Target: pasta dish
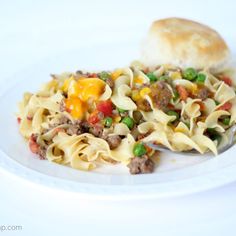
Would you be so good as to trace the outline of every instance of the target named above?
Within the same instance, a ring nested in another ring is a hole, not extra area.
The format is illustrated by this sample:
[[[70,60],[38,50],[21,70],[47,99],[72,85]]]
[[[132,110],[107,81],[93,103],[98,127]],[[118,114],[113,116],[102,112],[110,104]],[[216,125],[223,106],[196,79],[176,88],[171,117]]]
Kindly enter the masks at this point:
[[[174,151],[184,151],[194,149],[202,154],[209,150],[217,155],[217,147],[225,138],[225,130],[234,124],[236,119],[236,102],[235,89],[232,84],[232,80],[225,74],[212,74],[207,70],[196,70],[192,68],[183,69],[169,65],[159,65],[152,71],[138,62],[134,62],[130,67],[108,71],[92,73],[80,71],[73,73],[65,73],[58,75],[52,75],[52,79],[47,83],[37,93],[25,93],[19,107],[18,119],[20,132],[29,142],[30,151],[39,155],[41,159],[45,159],[81,170],[90,170],[103,163],[122,163],[128,166],[132,174],[147,173],[154,171],[154,157],[159,154],[147,146],[146,142],[152,142],[160,144]]]

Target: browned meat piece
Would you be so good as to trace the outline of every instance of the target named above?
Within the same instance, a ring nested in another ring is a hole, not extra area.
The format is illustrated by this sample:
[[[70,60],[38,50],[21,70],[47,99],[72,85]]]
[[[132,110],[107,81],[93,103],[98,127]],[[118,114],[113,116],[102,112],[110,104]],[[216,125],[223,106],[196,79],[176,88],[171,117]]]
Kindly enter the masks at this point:
[[[134,157],[128,165],[131,174],[137,174],[152,173],[154,170],[154,162],[145,155],[141,157]]]
[[[56,125],[67,124],[72,124],[71,120],[64,115],[62,116],[61,116],[59,120],[59,124]]]
[[[75,78],[78,79],[82,77],[88,77],[88,74],[87,73],[83,73],[83,71],[80,70],[76,71],[76,73]]]
[[[87,121],[83,121],[81,124],[82,133],[88,133],[89,131],[90,126],[88,122]]]
[[[112,150],[116,148],[120,145],[121,141],[121,139],[119,135],[115,135],[111,136],[108,136],[106,139],[106,140],[108,143],[111,150]]]
[[[90,125],[89,127],[89,125],[86,121],[76,120],[72,123],[72,121],[68,118],[65,116],[61,116],[58,122],[58,123],[49,126],[51,127],[43,132],[43,133],[47,132],[51,129],[63,124],[69,124],[69,127],[63,130],[60,128],[58,128],[62,130],[54,130],[56,131],[55,136],[56,134],[56,133],[61,131],[65,132],[69,135],[73,135],[75,134],[80,135],[78,134],[89,132]]]
[[[159,81],[151,85],[150,90],[151,88],[151,95],[153,99],[154,106],[155,106],[160,109],[165,109],[166,107],[169,103],[172,97],[172,93],[171,92],[167,86],[165,82],[161,81]]]
[[[81,126],[77,125],[71,125],[71,126],[67,128],[66,133],[70,135],[74,135],[74,134],[78,135],[82,133]]]
[[[133,118],[136,124],[140,124],[140,123],[144,122],[143,119],[142,113],[139,111],[134,111],[133,114]]]
[[[37,143],[37,139],[38,135],[36,134],[32,134],[29,140],[29,147],[32,153],[37,154],[38,154],[40,159],[45,159],[46,157],[46,147],[43,147],[38,144],[40,143]]]
[[[143,139],[148,136],[151,132],[150,131],[144,134],[139,134],[137,138],[137,140],[139,140]]]
[[[56,126],[64,124],[72,124],[72,122],[67,116],[63,115],[62,115],[59,120],[59,123],[56,124]],[[80,120],[75,120],[74,122],[73,120],[73,125],[81,125],[82,123],[82,121]]]
[[[147,112],[152,110],[150,105],[148,101],[145,99],[141,99],[136,102],[136,103],[139,110],[146,111]]]
[[[137,128],[137,124],[136,126],[135,124],[136,127],[133,128],[130,133],[133,137],[136,141],[139,135],[139,132]]]
[[[81,70],[77,70],[76,73],[78,75],[83,75],[83,71]]]
[[[45,147],[39,146],[38,154],[40,159],[43,160],[47,159],[46,158],[46,152],[47,148]]]
[[[89,132],[95,136],[96,137],[100,137],[101,139],[103,132],[103,126],[102,126],[98,124],[97,124],[93,126],[92,125],[89,129]]]
[[[205,87],[203,87],[199,89],[196,95],[196,97],[202,100],[206,100],[204,99],[208,98],[209,94],[210,94],[208,89]]]
[[[105,119],[104,118],[104,113],[102,112],[98,112],[97,115],[99,120]]]
[[[86,121],[77,120],[67,128],[66,133],[70,135],[74,135],[74,134],[78,135],[80,134],[89,132],[90,126]]]
[[[114,82],[112,78],[108,78],[107,77],[106,82],[110,88],[113,88],[114,86]]]
[[[65,110],[65,105],[64,100],[62,100],[59,105],[59,108],[60,112],[64,112],[66,109]]]

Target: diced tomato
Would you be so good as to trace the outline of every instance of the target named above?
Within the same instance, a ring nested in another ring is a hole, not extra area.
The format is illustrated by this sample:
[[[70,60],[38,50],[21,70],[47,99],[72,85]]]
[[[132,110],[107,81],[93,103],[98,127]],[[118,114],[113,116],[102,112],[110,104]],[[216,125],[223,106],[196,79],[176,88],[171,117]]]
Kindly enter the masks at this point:
[[[232,107],[232,103],[231,102],[227,102],[225,103],[216,110],[223,110],[227,111],[231,109]]]
[[[106,116],[108,116],[112,115],[112,102],[109,100],[105,101],[102,101],[97,104],[97,110],[101,112]]]
[[[204,111],[205,109],[205,104],[202,102],[197,102],[197,105],[198,103],[200,107],[200,111]]]
[[[59,132],[64,132],[66,131],[62,128],[56,128],[53,133],[53,136],[57,135]]]
[[[232,81],[229,77],[225,76],[223,76],[220,78],[223,82],[224,80],[224,83],[230,86],[232,86]]]
[[[95,124],[99,122],[100,120],[98,115],[98,111],[94,111],[93,114],[92,112],[88,119],[88,122],[91,124]]]
[[[169,103],[168,106],[169,109],[174,109],[175,107],[175,106]]]
[[[65,110],[66,112],[71,113],[71,109],[66,107]]]
[[[63,132],[66,131],[62,128],[59,128],[59,127],[55,129],[54,132],[59,133],[59,132]]]
[[[36,142],[35,138],[32,134],[29,140],[29,147],[32,153],[33,153],[37,154],[39,150],[39,146]]]
[[[139,134],[137,138],[139,140],[140,140],[146,137],[146,135],[144,134]]]
[[[27,115],[27,120],[32,121],[32,117],[28,116]]]
[[[37,134],[36,136],[34,133],[32,133],[30,139],[36,142],[37,138]]]
[[[17,117],[17,121],[19,125],[21,122],[21,118],[19,117]]]
[[[177,85],[176,88],[180,96],[180,99],[184,101],[186,101],[189,96],[189,94],[187,90],[182,86],[181,85]]]
[[[90,78],[97,78],[99,76],[95,73],[92,73],[87,76]]]
[[[148,154],[152,152],[154,150],[148,146],[149,145],[144,145]]]

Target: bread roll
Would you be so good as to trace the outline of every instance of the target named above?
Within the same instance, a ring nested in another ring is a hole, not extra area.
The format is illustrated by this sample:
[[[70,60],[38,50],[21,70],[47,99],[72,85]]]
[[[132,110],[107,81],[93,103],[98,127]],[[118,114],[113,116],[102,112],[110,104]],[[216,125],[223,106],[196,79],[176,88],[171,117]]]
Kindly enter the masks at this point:
[[[141,56],[141,61],[146,67],[153,68],[161,64],[171,64],[182,68],[191,67],[198,69],[209,69],[213,71],[223,71],[229,60],[230,55],[228,47],[222,37],[214,30],[207,26],[190,20],[178,18],[168,18],[153,22],[146,38],[143,44]]]

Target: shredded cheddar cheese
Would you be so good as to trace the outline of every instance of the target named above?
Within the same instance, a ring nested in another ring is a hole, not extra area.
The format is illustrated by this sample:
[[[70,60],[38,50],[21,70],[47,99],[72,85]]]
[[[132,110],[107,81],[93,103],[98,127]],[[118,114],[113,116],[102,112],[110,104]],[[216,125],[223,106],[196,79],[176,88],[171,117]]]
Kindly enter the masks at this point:
[[[117,123],[119,123],[121,119],[121,116],[115,116],[114,121]]]
[[[192,93],[195,94],[198,92],[198,86],[195,84],[193,84],[192,87]]]
[[[170,72],[169,75],[171,79],[176,80],[177,79],[181,79],[182,77],[180,72],[176,71],[174,72]]]
[[[95,100],[98,100],[101,95],[104,91],[105,87],[105,82],[101,80],[98,78],[80,78],[79,80],[75,80],[73,76],[68,79],[66,79],[62,87],[62,90],[68,94],[68,99],[66,99],[65,104],[66,102],[66,107],[70,112],[73,118],[75,118],[79,119],[83,117],[83,114],[86,110],[86,104],[89,100],[91,98]]]
[[[131,96],[132,100],[134,101],[138,101],[140,98],[141,100],[141,98],[140,94],[138,90],[133,90]]]
[[[71,114],[73,118],[77,119],[81,119],[83,118],[86,107],[86,103],[85,105],[79,98],[74,97],[70,97],[65,100],[65,103],[66,107]]]
[[[122,70],[120,69],[115,70],[111,75],[111,77],[114,81],[115,80],[122,74]]]
[[[141,84],[143,83],[143,78],[140,76],[135,76],[134,79],[134,83]]]
[[[85,78],[87,79],[82,79],[78,80],[78,83],[79,91],[78,95],[81,100],[85,102],[86,101],[90,98],[92,97],[94,100],[98,100],[98,99],[104,91],[105,87],[105,82],[100,79],[96,78]]]
[[[72,77],[71,77],[65,81],[62,88],[64,92],[68,92],[68,97],[79,97],[82,101],[86,102],[89,98],[93,97],[96,101],[99,98],[104,91],[105,86],[105,82],[97,78],[82,78],[77,81]]]
[[[147,87],[145,87],[141,89],[140,91],[140,95],[142,98],[146,98],[144,97],[149,94],[150,92],[151,94],[151,89]]]

